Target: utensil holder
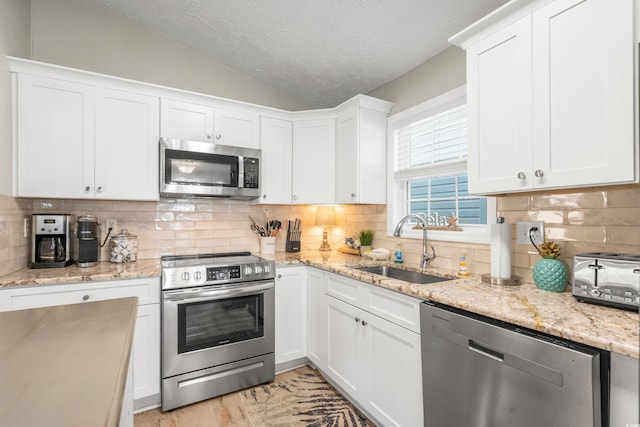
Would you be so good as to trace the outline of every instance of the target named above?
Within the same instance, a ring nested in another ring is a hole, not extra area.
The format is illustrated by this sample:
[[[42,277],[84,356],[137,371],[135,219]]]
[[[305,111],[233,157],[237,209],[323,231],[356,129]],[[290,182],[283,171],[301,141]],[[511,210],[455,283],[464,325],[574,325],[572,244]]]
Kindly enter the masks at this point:
[[[261,248],[260,252],[263,254],[275,254],[275,244],[276,238],[274,237],[270,237],[262,236],[260,239]]]
[[[301,230],[287,230],[285,249],[286,252],[292,252],[290,253],[300,252],[300,242]]]

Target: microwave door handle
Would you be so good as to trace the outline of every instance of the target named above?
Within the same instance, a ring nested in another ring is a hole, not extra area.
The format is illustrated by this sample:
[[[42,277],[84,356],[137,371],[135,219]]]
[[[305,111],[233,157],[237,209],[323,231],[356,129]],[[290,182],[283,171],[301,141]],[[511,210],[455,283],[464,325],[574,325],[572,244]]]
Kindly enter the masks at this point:
[[[212,300],[218,300],[232,297],[236,297],[255,294],[258,293],[262,293],[274,287],[274,282],[268,282],[255,285],[209,290],[200,290],[185,292],[164,292],[164,302],[174,302],[188,300],[191,302],[198,302]]]
[[[244,157],[239,155],[238,160],[238,180],[237,187],[240,188],[244,188],[244,177],[245,173],[244,168]]]

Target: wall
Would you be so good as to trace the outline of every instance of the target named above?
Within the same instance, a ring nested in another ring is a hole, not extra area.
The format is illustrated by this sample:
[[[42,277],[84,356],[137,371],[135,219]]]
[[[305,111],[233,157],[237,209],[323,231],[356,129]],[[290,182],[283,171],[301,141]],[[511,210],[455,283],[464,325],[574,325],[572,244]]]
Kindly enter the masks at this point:
[[[368,93],[368,95],[394,102],[391,114],[393,115],[465,84],[466,80],[466,63],[464,51],[458,47],[452,46],[399,78]]]
[[[31,0],[32,59],[40,61],[183,89],[288,110],[307,109],[304,102],[236,70],[213,58],[208,57],[148,27],[134,22],[93,0]]]
[[[140,259],[158,258],[163,255],[240,251],[249,250],[256,253],[260,251],[259,238],[251,232],[249,214],[264,226],[267,214],[272,219],[280,220],[284,225],[276,240],[276,250],[284,252],[287,220],[300,218],[302,222],[301,250],[314,250],[320,247],[322,236],[322,228],[314,225],[316,206],[311,205],[289,206],[263,205],[252,205],[246,202],[236,202],[217,199],[171,200],[156,202],[125,202],[103,201],[59,200],[31,200],[34,213],[62,212],[76,215],[91,214],[97,217],[102,226],[101,239],[106,239],[104,224],[107,219],[117,219],[119,231],[125,229],[138,236]],[[343,245],[345,236],[350,237],[366,223],[373,228],[381,227],[386,221],[385,208],[377,205],[351,206],[336,206],[337,226],[330,229],[329,242],[334,251]],[[108,244],[101,250],[101,260],[109,260],[109,249]]]

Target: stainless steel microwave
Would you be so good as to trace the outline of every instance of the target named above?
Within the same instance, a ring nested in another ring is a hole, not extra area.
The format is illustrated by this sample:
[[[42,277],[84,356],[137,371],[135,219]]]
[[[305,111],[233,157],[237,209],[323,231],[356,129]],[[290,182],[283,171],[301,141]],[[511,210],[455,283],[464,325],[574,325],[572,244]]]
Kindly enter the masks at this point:
[[[160,138],[160,197],[218,197],[232,199],[249,200],[260,196],[260,174],[261,150],[215,144],[210,142],[191,141],[165,138]]]

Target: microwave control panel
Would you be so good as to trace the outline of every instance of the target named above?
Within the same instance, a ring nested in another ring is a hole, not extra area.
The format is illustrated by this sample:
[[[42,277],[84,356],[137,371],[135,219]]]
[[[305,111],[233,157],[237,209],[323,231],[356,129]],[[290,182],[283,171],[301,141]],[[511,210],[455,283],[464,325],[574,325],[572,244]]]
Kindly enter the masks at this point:
[[[244,167],[244,188],[259,188],[259,158],[253,158],[245,157],[243,161]]]

